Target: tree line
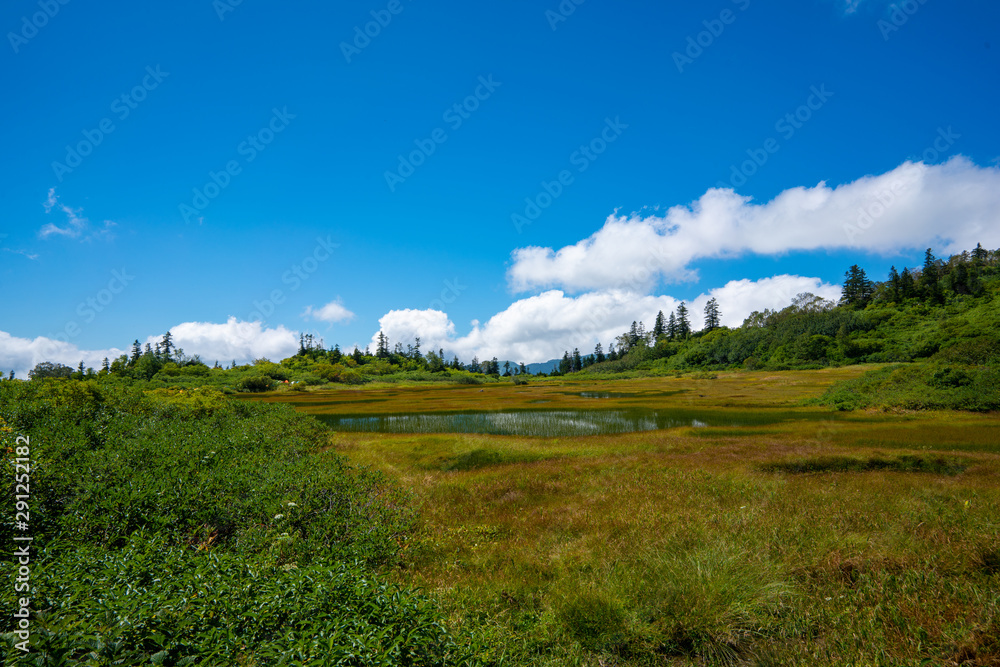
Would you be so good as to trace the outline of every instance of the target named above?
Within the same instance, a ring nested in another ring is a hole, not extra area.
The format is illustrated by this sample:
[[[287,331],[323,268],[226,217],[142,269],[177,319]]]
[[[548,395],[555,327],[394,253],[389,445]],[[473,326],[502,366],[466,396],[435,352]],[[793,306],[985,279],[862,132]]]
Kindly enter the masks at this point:
[[[706,363],[698,354],[709,354],[703,346],[696,355],[689,343],[712,339],[710,358],[717,364],[765,363],[762,358],[810,360],[856,359],[878,361],[878,354],[864,353],[870,343],[856,340],[860,332],[870,330],[877,318],[851,315],[875,308],[882,313],[912,308],[941,306],[957,299],[989,298],[988,282],[996,279],[1000,250],[986,250],[978,243],[975,249],[940,260],[928,247],[922,267],[899,271],[892,265],[885,281],[872,281],[861,267],[853,264],[845,273],[841,299],[838,304],[810,294],[799,294],[787,309],[754,311],[735,329],[721,326],[721,310],[715,297],[704,306],[701,330],[695,330],[685,301],[669,314],[658,312],[651,330],[640,319],[605,347],[598,341],[591,354],[582,354],[578,346],[565,352],[551,373],[564,374],[590,369],[611,370],[630,367],[639,361],[675,355],[694,366]],[[402,373],[428,373],[463,380],[469,375],[516,378],[532,374],[525,363],[492,359],[463,362],[454,354],[448,360],[443,349],[423,351],[419,336],[412,343],[392,342],[382,330],[377,335],[375,349],[354,347],[349,353],[336,345],[328,350],[321,338],[301,333],[298,352],[279,365],[306,375],[309,381],[359,383],[376,377]],[[170,331],[154,344],[133,341],[130,352],[112,360],[105,358],[97,371],[80,363],[76,369],[59,363],[41,362],[28,374],[32,379],[51,377],[78,379],[112,376],[136,380],[203,375],[213,371],[255,372],[280,383],[294,378],[264,358],[239,366],[234,359],[225,369],[217,360],[211,369],[197,355],[189,356],[175,345]],[[712,338],[716,332],[741,333],[723,344]],[[800,318],[814,316],[807,323]],[[757,332],[769,331],[768,337]]]

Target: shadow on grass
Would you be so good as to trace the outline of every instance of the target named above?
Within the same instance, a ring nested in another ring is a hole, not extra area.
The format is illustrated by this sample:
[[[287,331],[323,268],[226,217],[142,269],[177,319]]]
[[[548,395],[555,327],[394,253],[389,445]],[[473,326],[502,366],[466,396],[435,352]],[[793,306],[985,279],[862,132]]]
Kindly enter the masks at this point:
[[[829,456],[797,459],[763,464],[758,467],[761,471],[799,474],[808,473],[841,472],[864,472],[879,471],[928,473],[933,474],[956,475],[968,469],[968,464],[960,459],[938,456],[902,455],[894,458],[885,458],[877,456],[866,458],[859,458],[844,456]]]
[[[466,471],[480,469],[492,466],[520,463],[529,463],[549,458],[544,455],[514,452],[504,452],[493,449],[481,448],[440,460],[430,467],[448,472]]]

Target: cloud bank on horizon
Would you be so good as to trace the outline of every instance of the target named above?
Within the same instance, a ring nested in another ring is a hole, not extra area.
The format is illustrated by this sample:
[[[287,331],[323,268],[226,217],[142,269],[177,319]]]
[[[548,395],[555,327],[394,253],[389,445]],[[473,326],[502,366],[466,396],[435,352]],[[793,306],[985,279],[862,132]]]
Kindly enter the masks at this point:
[[[514,293],[537,292],[517,300],[483,324],[474,321],[470,332],[460,336],[446,312],[438,310],[391,310],[380,318],[379,325],[392,344],[420,337],[425,350],[442,348],[466,361],[495,357],[531,363],[560,356],[564,350],[610,342],[636,319],[650,324],[658,311],[671,312],[680,302],[673,297],[651,293],[662,283],[698,280],[693,262],[752,254],[774,256],[789,252],[847,249],[884,254],[933,246],[941,255],[971,248],[980,242],[989,247],[1000,247],[1000,168],[978,166],[962,156],[938,165],[907,162],[884,174],[864,177],[839,186],[793,187],[761,205],[728,189],[713,188],[687,206],[674,206],[661,216],[609,216],[602,228],[588,237],[558,250],[533,246],[515,249],[506,281]],[[299,333],[280,325],[271,329],[260,322],[242,322],[231,316],[225,323],[185,322],[171,329],[176,345],[210,363],[286,357],[297,350]],[[841,289],[813,277],[786,274],[732,281],[704,292],[688,305],[696,323],[707,300],[718,299],[726,326],[737,326],[753,311],[787,306],[796,294],[808,291],[827,299],[838,299]],[[104,357],[115,358],[123,350],[82,350],[71,343],[42,337],[21,339],[0,331],[0,369],[13,368],[21,378],[39,361],[98,366]],[[303,317],[332,324],[349,320],[355,316],[338,298],[317,309],[308,308]],[[161,339],[159,333],[146,339],[150,344]]]

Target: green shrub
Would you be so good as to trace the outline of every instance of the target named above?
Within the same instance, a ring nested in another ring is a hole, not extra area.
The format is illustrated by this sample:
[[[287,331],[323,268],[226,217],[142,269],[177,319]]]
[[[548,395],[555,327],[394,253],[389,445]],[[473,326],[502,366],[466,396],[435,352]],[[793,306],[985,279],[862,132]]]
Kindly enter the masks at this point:
[[[31,522],[36,552],[32,562],[33,651],[23,664],[94,665],[98,664],[231,665],[297,664],[450,665],[465,661],[434,607],[422,596],[385,585],[377,569],[393,561],[414,520],[405,495],[379,473],[350,467],[340,455],[326,449],[328,433],[313,419],[284,406],[224,400],[217,393],[160,390],[149,393],[77,382],[73,389],[42,382],[0,382],[0,444],[6,451],[17,434],[31,437]],[[8,495],[0,521],[0,540],[12,545],[13,485],[5,485]],[[13,634],[0,637],[0,664],[21,664]],[[2,596],[0,615],[11,618],[14,596]],[[13,480],[13,460],[5,456],[0,473]],[[15,565],[11,550],[5,550],[0,562],[9,572]]]
[[[274,388],[275,382],[270,377],[262,375],[256,375],[243,378],[236,383],[236,390],[243,392],[264,392],[269,391]]]
[[[172,545],[159,538],[138,532],[114,552],[94,547],[55,545],[41,551],[33,564],[37,585],[32,604],[37,610],[29,658],[12,647],[17,640],[11,633],[0,638],[0,652],[5,664],[124,665],[354,665],[452,665],[465,663],[464,653],[443,626],[439,612],[429,600],[379,581],[359,563],[331,562],[302,567],[280,567],[252,562],[234,555]],[[5,595],[2,610],[7,618],[13,611]]]

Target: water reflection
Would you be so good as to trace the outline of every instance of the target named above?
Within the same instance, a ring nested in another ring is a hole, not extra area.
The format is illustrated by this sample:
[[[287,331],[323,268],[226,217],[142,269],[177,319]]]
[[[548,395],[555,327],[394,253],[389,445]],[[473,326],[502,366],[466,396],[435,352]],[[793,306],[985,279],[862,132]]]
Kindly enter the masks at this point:
[[[663,410],[648,408],[627,408],[604,410],[529,410],[498,412],[475,412],[419,414],[347,415],[315,415],[337,431],[393,433],[480,433],[485,434],[554,437],[623,433],[691,426],[700,428],[717,426],[732,427],[770,424],[791,419],[809,419],[815,414],[759,411],[753,412],[733,411]]]

